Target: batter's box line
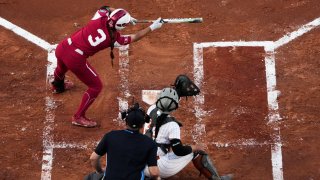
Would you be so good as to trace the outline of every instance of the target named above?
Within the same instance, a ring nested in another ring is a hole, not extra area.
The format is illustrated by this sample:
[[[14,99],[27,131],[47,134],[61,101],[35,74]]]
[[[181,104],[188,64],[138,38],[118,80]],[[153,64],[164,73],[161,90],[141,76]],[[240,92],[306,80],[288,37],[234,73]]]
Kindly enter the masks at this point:
[[[240,139],[238,140],[233,142],[231,141],[227,143],[219,142],[209,142],[210,145],[213,145],[219,148],[237,147],[247,147],[251,146],[254,147],[258,146],[262,147],[263,146],[267,146],[274,145],[274,143],[271,143],[267,141],[262,142],[257,142],[257,140],[253,139]]]
[[[203,82],[204,73],[203,66],[203,48],[218,47],[263,47],[266,53],[265,59],[267,92],[268,109],[269,109],[268,117],[269,121],[268,123],[274,130],[272,136],[274,143],[271,143],[272,171],[274,180],[283,180],[282,150],[281,148],[282,146],[279,123],[276,123],[281,120],[280,115],[278,111],[279,108],[277,100],[280,93],[280,91],[276,90],[276,80],[275,57],[275,51],[280,47],[286,44],[304,34],[319,26],[320,24],[320,18],[318,18],[303,26],[297,30],[293,32],[287,34],[283,37],[276,41],[241,41],[219,42],[212,42],[194,43],[193,49],[194,71],[194,80],[196,85],[201,89]],[[204,95],[194,98],[196,98],[195,108],[202,112],[202,107],[204,104]],[[202,116],[199,116],[197,122],[198,126],[205,127],[202,121]],[[230,145],[228,144],[214,144],[219,145],[225,147]],[[229,144],[232,146],[238,146],[240,142],[233,144]],[[203,134],[203,132],[199,132],[199,133]],[[204,129],[204,133],[206,132]],[[252,143],[255,145],[256,143]]]
[[[219,141],[213,142],[208,142],[209,145],[212,145],[218,147],[218,148],[223,147],[237,147],[256,146],[261,146],[272,145],[275,143],[271,143],[267,141],[262,142],[258,142],[256,139],[251,138],[249,139],[240,139],[236,141],[223,142]],[[56,149],[91,149],[95,147],[100,142],[98,141],[94,143],[90,141],[91,142],[78,143],[74,142],[58,141],[50,145],[51,148]]]
[[[248,42],[238,41],[236,42],[220,42],[198,43],[194,43],[193,51],[194,69],[194,74],[195,84],[201,89],[203,82],[204,77],[203,56],[203,48],[218,47],[263,47],[267,55],[265,58],[267,93],[268,106],[269,112],[268,110],[269,123],[277,122],[281,119],[278,110],[277,93],[273,93],[276,91],[276,83],[275,60],[275,52],[274,43],[269,41],[265,41],[261,42],[254,41]],[[283,180],[282,161],[282,157],[280,131],[276,125],[275,129],[279,131],[274,132],[273,139],[274,142],[271,146],[272,165],[273,169],[272,173],[275,180]],[[196,98],[195,108],[202,112],[205,100],[203,95],[199,97],[194,97]],[[198,126],[205,127],[202,121],[203,117],[201,117],[197,120]],[[229,144],[217,144],[225,147],[229,147]],[[231,143],[232,146],[239,145],[239,141],[238,143]],[[245,141],[241,143],[248,145]],[[204,129],[204,133],[206,132]],[[252,144],[252,142],[249,143]]]

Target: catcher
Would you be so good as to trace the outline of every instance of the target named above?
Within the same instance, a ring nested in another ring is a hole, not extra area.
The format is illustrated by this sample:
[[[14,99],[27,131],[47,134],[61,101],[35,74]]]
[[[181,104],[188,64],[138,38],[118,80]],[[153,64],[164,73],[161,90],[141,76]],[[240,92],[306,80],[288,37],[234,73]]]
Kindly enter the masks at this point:
[[[147,113],[152,120],[151,127],[147,130],[146,135],[152,137],[158,145],[158,149],[157,154],[159,158],[157,162],[161,178],[168,178],[178,173],[192,161],[195,167],[200,171],[200,175],[202,174],[207,178],[211,180],[228,180],[232,179],[232,175],[230,174],[220,177],[208,154],[204,150],[204,146],[201,144],[191,145],[191,146],[183,144],[180,137],[180,129],[182,124],[169,114],[177,109],[179,104],[179,99],[182,97],[194,96],[200,93],[199,89],[186,75],[179,75],[176,80],[173,88],[164,88],[161,92],[155,104],[148,109]],[[146,167],[145,171],[145,175],[149,177],[149,173]]]

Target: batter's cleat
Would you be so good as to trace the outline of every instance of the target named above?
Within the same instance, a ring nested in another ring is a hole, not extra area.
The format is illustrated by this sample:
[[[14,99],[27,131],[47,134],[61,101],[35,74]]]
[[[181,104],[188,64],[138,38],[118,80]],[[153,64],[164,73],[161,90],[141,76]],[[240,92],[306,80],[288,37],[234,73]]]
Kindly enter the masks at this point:
[[[72,119],[72,124],[78,126],[89,128],[92,128],[97,126],[97,123],[94,121],[82,116],[78,117],[73,116]]]
[[[228,175],[224,175],[220,177],[221,179],[222,180],[232,180],[233,176],[233,174],[226,174]]]
[[[54,81],[50,84],[52,84],[52,93],[57,94],[62,93],[67,90],[69,90],[74,87],[74,83],[72,81],[66,80],[64,81]]]

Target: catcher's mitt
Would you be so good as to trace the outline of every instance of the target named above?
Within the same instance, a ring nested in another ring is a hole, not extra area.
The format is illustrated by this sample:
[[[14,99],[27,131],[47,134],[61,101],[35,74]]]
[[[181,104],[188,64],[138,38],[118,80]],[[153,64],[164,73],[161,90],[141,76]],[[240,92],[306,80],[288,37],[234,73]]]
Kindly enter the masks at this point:
[[[179,75],[177,77],[173,86],[174,86],[176,91],[177,91],[179,98],[183,97],[194,96],[199,94],[200,93],[200,89],[192,82],[188,76],[184,75]]]

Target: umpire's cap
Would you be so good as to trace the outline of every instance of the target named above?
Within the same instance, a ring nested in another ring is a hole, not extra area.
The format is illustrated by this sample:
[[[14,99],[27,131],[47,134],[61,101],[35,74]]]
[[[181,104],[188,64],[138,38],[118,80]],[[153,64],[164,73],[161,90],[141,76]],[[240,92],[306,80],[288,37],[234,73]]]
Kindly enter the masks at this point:
[[[138,103],[137,103],[132,107],[130,108],[126,111],[122,113],[122,117],[125,118],[126,124],[130,127],[136,129],[140,128],[145,124],[143,123],[150,121],[148,120],[150,119],[146,118],[146,114],[144,110],[141,107],[140,108]]]

